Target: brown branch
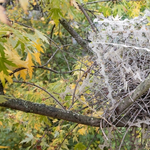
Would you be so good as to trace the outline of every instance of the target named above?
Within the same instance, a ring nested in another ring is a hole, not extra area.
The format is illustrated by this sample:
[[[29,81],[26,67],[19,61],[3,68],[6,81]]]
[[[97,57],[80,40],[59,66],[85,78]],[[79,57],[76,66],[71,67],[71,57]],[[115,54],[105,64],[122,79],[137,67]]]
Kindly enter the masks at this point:
[[[137,86],[136,89],[123,100],[122,100],[117,109],[118,113],[120,114],[127,108],[137,100],[139,99],[137,98],[139,98],[149,90],[150,86],[150,73],[149,76],[144,80],[146,81],[144,81]]]
[[[80,9],[83,13],[87,19],[93,31],[96,33],[96,31],[94,25],[89,16],[85,10],[82,6],[78,4],[78,5]]]
[[[100,126],[100,122],[103,122],[103,126],[104,125],[108,127],[110,126],[106,121],[101,118],[96,118],[87,116],[72,112],[73,111],[64,111],[64,110],[42,104],[32,102],[20,99],[7,98],[7,102],[3,103],[0,103],[0,106],[9,108],[22,111],[28,113],[32,113],[46,116],[58,119],[62,119],[68,121],[74,122],[80,124],[87,125],[91,126],[98,127]],[[124,124],[120,122],[115,126],[119,127],[124,127]],[[115,125],[115,123],[113,124]]]
[[[60,19],[62,20],[59,20],[61,24],[71,35],[77,42],[82,48],[88,51],[92,51],[90,47],[88,45],[87,41],[82,39],[82,38],[69,24],[65,19]]]
[[[40,68],[46,70],[59,74],[69,74],[75,71],[83,71],[84,73],[84,70],[80,69],[73,70],[64,72],[53,70],[53,69],[42,66],[31,66],[35,68]],[[9,74],[10,76],[17,72],[28,68],[20,67],[22,68],[18,68],[13,71]]]
[[[97,3],[104,2],[108,2],[112,1],[113,3],[113,0],[100,0],[98,1],[88,2],[85,4],[82,5],[87,5]],[[141,0],[126,0],[127,2],[132,1],[143,1]],[[114,1],[120,2],[123,0],[116,0]]]
[[[4,95],[4,88],[0,80],[0,95]]]
[[[18,68],[14,70],[9,74],[10,76],[17,72],[28,68],[23,67],[19,67],[21,68]]]
[[[33,83],[23,81],[19,81],[13,80],[13,82],[19,83],[23,83],[31,85],[36,87],[42,90],[48,94],[51,96],[49,97],[52,97],[59,106],[65,111],[66,111],[65,107],[55,98],[52,94],[43,88]]]

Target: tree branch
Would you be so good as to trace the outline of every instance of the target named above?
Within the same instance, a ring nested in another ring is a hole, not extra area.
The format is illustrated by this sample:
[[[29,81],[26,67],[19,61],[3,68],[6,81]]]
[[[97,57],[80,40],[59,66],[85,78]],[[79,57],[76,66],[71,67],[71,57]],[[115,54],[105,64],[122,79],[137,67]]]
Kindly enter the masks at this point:
[[[98,1],[88,2],[85,4],[82,5],[87,5],[96,3],[105,2],[109,2],[113,0],[100,0]],[[140,0],[126,0],[127,2],[132,1],[142,1]],[[121,2],[123,0],[116,0],[117,2]]]
[[[65,111],[66,110],[64,106],[55,98],[52,94],[43,88],[33,83],[23,81],[19,81],[13,80],[13,82],[19,83],[23,83],[31,85],[36,87],[42,90],[48,94],[49,94],[51,98],[53,98],[56,103]]]
[[[15,99],[7,98],[7,102],[4,103],[0,103],[0,106],[9,108],[22,111],[28,113],[32,113],[47,116],[58,119],[62,119],[64,120],[73,122],[86,125],[98,127],[100,126],[100,122],[102,122],[103,126],[107,126],[108,127],[110,126],[106,121],[101,118],[96,118],[83,115],[69,111],[64,111],[64,110],[42,104],[32,102],[20,99]],[[122,127],[125,125],[121,122],[116,125],[118,127]]]
[[[80,9],[83,13],[87,19],[93,31],[96,33],[95,27],[93,23],[85,10],[82,6],[78,4],[78,5]]]
[[[4,95],[4,90],[3,92],[4,89],[2,84],[0,80],[0,95]]]
[[[65,19],[60,19],[62,20],[59,20],[61,24],[71,35],[77,42],[82,48],[88,51],[92,51],[90,47],[88,45],[87,41],[82,39],[82,37],[80,37],[80,36],[69,24]]]
[[[149,90],[150,86],[150,73],[149,76],[144,80],[146,81],[144,81],[138,85],[134,91],[130,94],[122,101],[121,102],[118,107],[117,110],[120,115],[126,108],[127,108],[132,104],[145,93]]]

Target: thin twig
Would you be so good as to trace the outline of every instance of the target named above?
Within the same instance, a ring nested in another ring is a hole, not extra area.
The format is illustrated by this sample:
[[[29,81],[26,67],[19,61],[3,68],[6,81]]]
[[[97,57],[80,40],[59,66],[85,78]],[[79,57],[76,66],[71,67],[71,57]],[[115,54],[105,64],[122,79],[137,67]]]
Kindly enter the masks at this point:
[[[56,50],[46,63],[43,65],[41,66],[46,66],[48,64],[58,51],[60,49],[57,48]]]
[[[52,39],[53,31],[54,33],[55,24],[54,24],[51,30],[50,37],[50,39]],[[50,42],[50,47],[51,45],[51,40]]]
[[[93,31],[96,33],[96,31],[94,25],[89,16],[82,6],[78,4],[78,5],[80,9],[83,13],[87,19]]]
[[[53,69],[41,66],[31,66],[35,68],[40,68],[46,70],[59,74],[69,74],[75,71],[81,71],[85,72],[85,71],[81,69],[77,69],[69,71],[64,72],[53,70]],[[28,68],[20,67],[22,68],[18,68],[14,70],[9,74],[10,76],[17,72]]]
[[[40,136],[40,139],[38,140],[37,141],[33,148],[32,149],[32,150],[37,147],[38,143],[39,145],[46,134],[47,132],[46,130],[41,138]]]
[[[39,68],[51,71],[52,72],[59,74],[69,74],[75,71],[81,71],[85,72],[85,71],[81,69],[77,69],[69,71],[64,72],[53,70],[53,69],[41,66],[34,66],[34,68]]]
[[[130,125],[129,126],[126,131],[121,141],[121,143],[119,147],[119,150],[121,149],[122,145],[126,135],[132,124]],[[136,115],[133,120],[132,123],[133,123],[141,111],[143,109],[139,109],[141,110],[137,113],[137,111],[135,111],[133,117],[136,113]]]
[[[108,2],[113,0],[100,0],[98,1],[88,2],[85,4],[83,5],[95,4],[95,3],[104,2]]]
[[[100,128],[103,134],[107,141],[108,141],[108,138],[105,133],[102,127],[102,122],[100,122]]]
[[[65,111],[66,111],[65,107],[55,98],[52,94],[43,88],[33,83],[22,81],[13,80],[13,82],[19,83],[23,83],[31,85],[36,87],[44,91],[48,94],[51,96],[49,97],[52,97],[59,106]]]
[[[13,72],[9,74],[10,76],[17,72],[28,68],[23,67],[19,67],[21,68],[18,68],[12,71]]]
[[[100,130],[98,129],[95,134],[94,136],[88,145],[86,149],[87,150],[88,150],[93,141],[97,138],[96,136],[98,131]]]
[[[90,71],[90,70],[95,63],[95,61],[83,74],[77,82],[73,93],[72,100],[72,106],[74,104],[74,100],[77,87],[83,76]]]
[[[59,146],[57,150],[61,150],[60,149],[65,140],[69,135],[69,133],[72,133],[74,129],[79,125],[77,124],[76,124],[71,131],[68,132],[68,133],[64,138],[62,142]]]
[[[100,0],[98,1],[88,2],[85,4],[82,5],[86,5],[93,4],[103,2],[111,2],[113,0]],[[143,1],[141,0],[126,0],[127,2],[132,1]],[[116,0],[117,2],[121,2],[123,0]]]

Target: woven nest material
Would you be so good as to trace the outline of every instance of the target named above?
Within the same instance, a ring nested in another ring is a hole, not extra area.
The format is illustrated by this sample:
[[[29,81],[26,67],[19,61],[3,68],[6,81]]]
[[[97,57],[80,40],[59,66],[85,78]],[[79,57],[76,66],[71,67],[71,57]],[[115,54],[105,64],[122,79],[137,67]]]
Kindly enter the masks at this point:
[[[89,45],[96,56],[96,64],[94,69],[95,71],[94,75],[95,81],[94,85],[91,89],[95,94],[96,99],[99,104],[99,108],[102,107],[104,108],[113,106],[115,111],[115,104],[123,99],[129,94],[133,92],[138,85],[146,79],[150,72],[150,27],[146,25],[148,24],[148,19],[146,19],[150,17],[150,12],[146,11],[144,15],[130,20],[129,19],[121,20],[117,17],[113,18],[114,17],[104,18],[104,16],[99,16],[94,21],[98,29],[98,33],[89,32],[89,36],[88,37],[90,41],[92,41]],[[150,115],[150,95],[148,91],[128,109],[125,116],[129,116],[127,117],[130,118],[134,115],[135,111],[137,116],[136,119],[142,119],[147,116],[148,118]]]

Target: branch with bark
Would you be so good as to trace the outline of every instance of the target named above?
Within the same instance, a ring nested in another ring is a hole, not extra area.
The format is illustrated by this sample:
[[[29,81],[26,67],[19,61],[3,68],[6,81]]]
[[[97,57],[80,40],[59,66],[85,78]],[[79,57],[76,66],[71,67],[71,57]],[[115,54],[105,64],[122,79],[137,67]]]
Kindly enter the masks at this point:
[[[60,22],[61,24],[70,34],[77,42],[82,48],[88,51],[92,51],[87,42],[87,41],[82,38],[69,24],[65,19],[61,19]]]
[[[150,73],[149,76],[141,83],[137,86],[135,90],[124,99],[122,100],[118,107],[118,113],[120,114],[127,108],[137,100],[150,89]]]
[[[83,115],[70,111],[64,111],[64,110],[42,104],[32,102],[20,99],[17,99],[7,98],[7,101],[4,103],[0,103],[0,106],[9,108],[21,111],[28,113],[32,113],[46,116],[58,119],[62,119],[68,121],[74,122],[80,124],[92,126],[97,127],[99,127],[101,122],[102,122],[103,126],[110,126],[106,121],[101,118],[96,118]],[[125,125],[121,123],[119,123],[115,126],[122,127]]]

